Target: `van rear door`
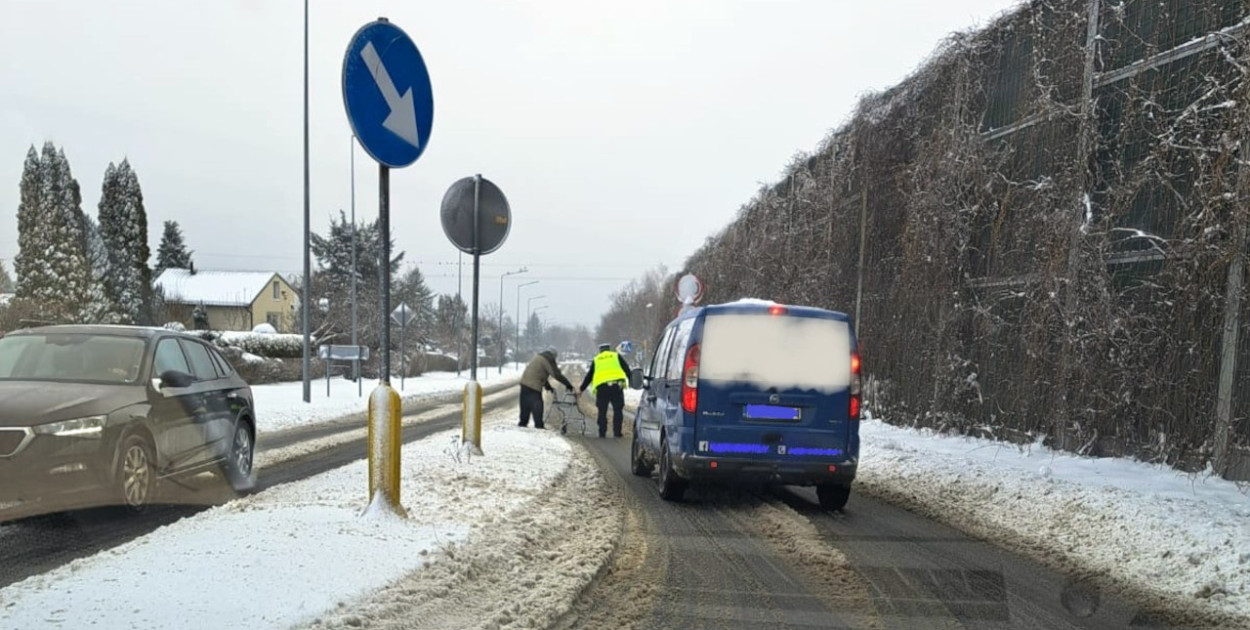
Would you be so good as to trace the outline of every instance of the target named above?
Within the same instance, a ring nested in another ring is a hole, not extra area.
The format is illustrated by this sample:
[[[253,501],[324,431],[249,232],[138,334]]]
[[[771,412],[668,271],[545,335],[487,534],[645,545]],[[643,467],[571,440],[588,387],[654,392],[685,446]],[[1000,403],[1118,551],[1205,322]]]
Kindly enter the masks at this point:
[[[848,455],[851,437],[850,402],[854,342],[851,327],[843,316],[825,310],[796,308],[708,310],[701,333],[696,422],[697,449],[703,454],[748,455],[796,462],[805,459],[839,460]]]

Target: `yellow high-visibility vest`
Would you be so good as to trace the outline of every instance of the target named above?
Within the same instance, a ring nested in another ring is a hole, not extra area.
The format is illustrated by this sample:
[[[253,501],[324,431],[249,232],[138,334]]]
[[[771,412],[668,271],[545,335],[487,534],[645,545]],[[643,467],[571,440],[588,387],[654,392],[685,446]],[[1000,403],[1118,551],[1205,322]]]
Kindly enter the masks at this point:
[[[611,351],[604,351],[596,356],[594,360],[594,374],[592,382],[592,391],[596,391],[599,386],[605,383],[617,381],[628,381],[628,376],[621,367],[618,353]]]

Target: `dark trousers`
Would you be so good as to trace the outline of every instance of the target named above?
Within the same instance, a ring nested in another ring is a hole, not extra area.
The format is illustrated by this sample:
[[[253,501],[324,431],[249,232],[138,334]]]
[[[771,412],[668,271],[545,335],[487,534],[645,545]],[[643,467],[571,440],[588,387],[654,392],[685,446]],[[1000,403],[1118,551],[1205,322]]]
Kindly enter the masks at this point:
[[[544,429],[544,403],[541,391],[532,389],[523,385],[520,388],[520,415],[519,426],[524,427],[528,426],[531,413],[533,414],[535,428]]]
[[[622,435],[624,396],[622,387],[617,384],[605,384],[598,387],[596,393],[596,402],[598,413],[598,425],[600,437],[606,436],[608,406],[611,405],[613,409],[613,434],[618,437]]]

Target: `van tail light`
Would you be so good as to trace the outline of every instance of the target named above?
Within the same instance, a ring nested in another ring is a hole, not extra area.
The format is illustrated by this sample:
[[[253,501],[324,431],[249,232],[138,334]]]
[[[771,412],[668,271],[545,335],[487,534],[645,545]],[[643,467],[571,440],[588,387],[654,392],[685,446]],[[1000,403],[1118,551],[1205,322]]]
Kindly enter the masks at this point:
[[[857,350],[851,357],[851,378],[849,412],[849,418],[852,420],[859,420],[861,411],[862,402],[861,398],[862,394],[861,357]]]
[[[700,353],[700,346],[696,344],[689,348],[686,355],[684,365],[681,397],[683,410],[688,413],[694,413],[697,407],[698,389],[698,372]]]

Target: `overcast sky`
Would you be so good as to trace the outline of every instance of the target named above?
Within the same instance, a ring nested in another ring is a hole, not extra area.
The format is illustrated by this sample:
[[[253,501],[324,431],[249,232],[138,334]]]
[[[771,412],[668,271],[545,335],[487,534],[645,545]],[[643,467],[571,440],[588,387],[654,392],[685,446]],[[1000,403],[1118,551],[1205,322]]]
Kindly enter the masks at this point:
[[[313,0],[310,17],[311,207],[313,230],[324,233],[332,213],[350,209],[350,131],[342,104],[340,76],[344,51],[353,33],[366,22],[385,15],[413,38],[430,68],[436,109],[430,144],[417,164],[392,172],[392,223],[398,247],[424,272],[436,293],[456,292],[458,255],[439,226],[438,207],[445,189],[458,178],[479,172],[499,185],[510,199],[514,222],[508,242],[483,261],[482,302],[499,301],[500,273],[527,265],[530,273],[508,280],[504,307],[512,313],[520,277],[541,280],[522,296],[546,295],[544,318],[551,322],[596,324],[613,291],[656,264],[675,270],[704,239],[724,226],[761,183],[775,180],[793,153],[813,149],[826,133],[846,119],[859,95],[894,85],[917,67],[949,32],[975,27],[1016,4],[1015,0],[743,0],[521,1]],[[0,258],[9,263],[17,251],[16,218],[22,164],[28,147],[50,140],[63,147],[83,191],[85,211],[95,214],[105,165],[128,156],[143,185],[154,254],[164,219],[180,222],[199,268],[298,271],[302,268],[302,123],[303,3],[298,0],[0,0]],[[377,166],[360,150],[356,155],[356,210],[362,220],[377,217]]]

